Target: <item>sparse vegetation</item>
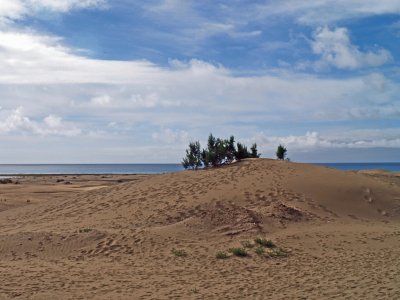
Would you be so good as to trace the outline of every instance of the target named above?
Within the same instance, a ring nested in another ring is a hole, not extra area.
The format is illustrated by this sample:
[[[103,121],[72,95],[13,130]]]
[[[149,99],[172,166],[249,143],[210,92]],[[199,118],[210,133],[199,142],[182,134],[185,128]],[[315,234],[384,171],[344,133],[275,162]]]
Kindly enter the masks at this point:
[[[258,247],[255,249],[255,253],[260,256],[264,256],[265,254],[265,249],[262,247]]]
[[[241,243],[244,248],[253,248],[254,246],[255,245],[250,242],[252,241],[245,240],[247,241],[242,241]]]
[[[186,251],[182,249],[172,249],[172,253],[177,257],[186,257],[187,255]]]
[[[271,258],[284,257],[288,256],[288,252],[281,248],[276,246],[275,243],[268,239],[259,237],[252,240],[246,240],[241,242],[242,247],[236,247],[228,249],[228,252],[235,256],[244,257],[251,256],[251,253],[254,253],[260,257],[267,258]],[[224,251],[219,251],[215,254],[217,259],[226,259],[232,256]]]
[[[255,241],[255,243],[268,248],[272,248],[276,246],[275,245],[271,240],[269,240],[262,238],[256,238]]]
[[[227,259],[229,257],[227,253],[223,251],[218,251],[216,254],[216,258],[219,259]]]
[[[235,248],[233,248],[229,249],[229,253],[230,252],[234,255],[240,257],[245,257],[249,255],[247,251],[243,248],[239,247]]]
[[[271,257],[285,257],[289,254],[286,251],[281,248],[276,247],[278,248],[273,248],[269,253],[268,251],[268,256]]]
[[[189,147],[186,151],[186,155],[182,160],[182,164],[185,169],[197,169],[201,167],[217,167],[224,164],[228,164],[235,160],[236,161],[247,158],[258,158],[262,154],[258,153],[256,142],[253,144],[249,152],[245,145],[238,142],[235,146],[235,137],[233,135],[228,139],[215,138],[212,134],[210,134],[207,143],[207,148],[202,150],[199,141],[189,143]]]

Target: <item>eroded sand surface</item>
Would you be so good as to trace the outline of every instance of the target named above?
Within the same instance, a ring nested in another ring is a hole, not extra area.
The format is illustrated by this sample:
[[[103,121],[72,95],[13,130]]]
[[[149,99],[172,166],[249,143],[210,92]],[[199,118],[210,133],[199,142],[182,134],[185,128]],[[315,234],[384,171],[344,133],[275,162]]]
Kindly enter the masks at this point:
[[[18,179],[20,184],[0,184],[0,299],[335,299],[400,299],[400,174],[381,172],[345,172],[322,167],[263,159],[248,160],[218,169],[182,172],[171,174],[144,176],[37,176]],[[268,257],[256,255],[254,247],[247,250],[251,256],[242,258],[232,256],[226,259],[216,259],[216,253],[234,247],[241,247],[243,241],[252,241],[258,237],[270,239],[287,253],[286,257]],[[186,257],[178,257],[172,253],[172,249],[185,250]]]

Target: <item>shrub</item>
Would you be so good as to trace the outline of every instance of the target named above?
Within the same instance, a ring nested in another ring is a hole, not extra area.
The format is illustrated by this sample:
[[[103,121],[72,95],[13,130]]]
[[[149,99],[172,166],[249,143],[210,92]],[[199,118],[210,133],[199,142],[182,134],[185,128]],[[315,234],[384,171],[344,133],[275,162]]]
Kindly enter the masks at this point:
[[[277,149],[276,154],[277,158],[281,160],[284,160],[286,156],[287,152],[287,150],[284,146],[280,144]]]
[[[262,238],[256,238],[255,241],[255,243],[268,248],[272,248],[276,246],[275,245],[271,240],[269,240]]]
[[[254,245],[249,241],[246,240],[246,241],[241,242],[242,246],[245,248],[253,248]]]
[[[80,228],[78,232],[81,233],[86,233],[92,231],[92,229],[90,228]]]
[[[200,144],[197,140],[197,142],[193,142],[189,143],[189,147],[186,151],[186,157],[182,159],[182,164],[185,169],[196,169],[202,165],[201,159],[201,155]]]
[[[265,249],[262,247],[257,247],[255,251],[256,254],[260,256],[264,256],[265,254]]]
[[[172,252],[176,257],[186,257],[187,255],[186,251],[182,249],[173,249]]]
[[[286,257],[288,255],[286,251],[281,248],[276,248],[272,249],[272,251],[267,254],[271,257]]]
[[[243,159],[248,158],[250,157],[250,153],[249,153],[247,148],[244,144],[238,143],[237,144],[237,151],[235,157],[236,160],[240,160]]]
[[[251,147],[250,149],[251,153],[250,152],[250,157],[255,158],[259,158],[261,155],[261,153],[258,153],[257,146],[257,145],[255,142]]]
[[[243,248],[237,247],[239,248],[232,248],[228,250],[234,255],[240,257],[244,257],[248,256],[248,255],[247,251]]]
[[[226,259],[228,258],[228,254],[226,252],[222,251],[218,251],[216,254],[216,258],[219,259]]]

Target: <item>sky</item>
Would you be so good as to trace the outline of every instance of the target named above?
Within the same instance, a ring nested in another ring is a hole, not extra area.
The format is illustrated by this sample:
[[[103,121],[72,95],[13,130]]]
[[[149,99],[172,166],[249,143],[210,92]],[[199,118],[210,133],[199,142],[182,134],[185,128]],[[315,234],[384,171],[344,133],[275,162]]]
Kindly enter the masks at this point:
[[[199,140],[204,147],[209,134],[224,138],[234,135],[237,140],[249,145],[256,142],[263,157],[274,157],[278,144],[286,145],[291,160],[305,162],[400,162],[400,0],[246,0],[202,0],[0,0],[0,163],[180,163],[189,142]]]

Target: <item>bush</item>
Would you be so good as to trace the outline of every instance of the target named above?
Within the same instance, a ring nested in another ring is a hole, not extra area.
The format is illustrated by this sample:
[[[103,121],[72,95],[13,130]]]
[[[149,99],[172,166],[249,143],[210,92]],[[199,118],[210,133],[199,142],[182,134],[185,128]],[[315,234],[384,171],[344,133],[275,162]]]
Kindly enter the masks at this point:
[[[267,254],[271,257],[286,257],[288,255],[286,251],[281,248],[275,248],[270,252]]]
[[[219,259],[226,259],[228,258],[228,254],[226,252],[222,251],[218,251],[216,254],[216,258]]]
[[[238,160],[245,159],[250,157],[250,155],[248,151],[246,146],[240,143],[237,143],[237,151],[235,156],[236,160]]]
[[[259,158],[261,155],[261,153],[258,153],[257,146],[257,145],[255,142],[250,149],[251,150],[250,157],[255,158]]]
[[[256,240],[255,238],[255,243],[268,248],[272,248],[276,246],[275,245],[271,240],[267,240],[263,238],[257,238]]]
[[[257,247],[255,251],[256,254],[260,256],[264,256],[265,254],[265,249],[262,247]]]
[[[252,248],[255,246],[249,241],[244,241],[240,243],[243,244],[241,245],[245,248]]]
[[[182,159],[182,164],[185,169],[196,169],[202,165],[201,156],[200,144],[197,140],[197,142],[193,142],[189,144],[189,148],[186,151],[186,157]]]
[[[280,144],[277,149],[276,154],[277,158],[281,160],[284,160],[286,156],[287,152],[287,150],[284,146]]]
[[[176,257],[186,257],[187,255],[186,251],[182,249],[173,249],[172,252]]]
[[[240,257],[244,257],[248,256],[248,255],[247,251],[243,248],[237,247],[239,248],[232,248],[228,250],[234,255]]]

